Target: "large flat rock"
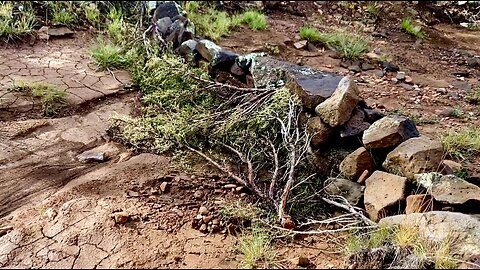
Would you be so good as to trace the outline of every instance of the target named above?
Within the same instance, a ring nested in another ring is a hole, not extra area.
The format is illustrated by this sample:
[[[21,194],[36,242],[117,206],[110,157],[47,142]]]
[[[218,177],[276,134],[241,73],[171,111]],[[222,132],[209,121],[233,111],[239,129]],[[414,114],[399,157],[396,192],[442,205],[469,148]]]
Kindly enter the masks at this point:
[[[296,65],[278,60],[268,56],[259,56],[254,59],[250,69],[256,87],[260,88],[267,87],[278,87],[288,84],[290,89],[299,96],[304,106],[309,109],[313,110],[319,104],[331,96],[336,89],[343,76],[337,74],[318,71],[308,67]]]

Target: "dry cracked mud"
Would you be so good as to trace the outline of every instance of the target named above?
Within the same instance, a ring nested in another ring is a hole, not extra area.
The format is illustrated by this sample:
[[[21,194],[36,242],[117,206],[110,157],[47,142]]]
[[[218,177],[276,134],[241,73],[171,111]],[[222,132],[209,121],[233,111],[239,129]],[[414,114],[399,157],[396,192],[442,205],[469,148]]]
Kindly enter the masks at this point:
[[[134,154],[121,145],[111,142],[107,132],[110,117],[114,114],[132,114],[139,108],[137,93],[125,90],[130,84],[130,76],[125,70],[97,71],[86,52],[90,35],[85,32],[77,32],[72,39],[52,39],[47,43],[38,41],[34,46],[24,45],[2,48],[0,56],[3,60],[0,66],[0,268],[239,268],[243,260],[235,249],[237,238],[228,234],[204,234],[192,228],[191,222],[201,205],[212,207],[229,199],[230,193],[222,188],[228,181],[214,174],[191,175],[177,170],[168,157],[149,154]],[[67,92],[68,108],[55,118],[44,118],[34,108],[33,101],[9,90],[12,84],[20,82],[42,82],[55,85]],[[308,255],[312,264],[321,267],[339,266],[337,246],[314,237],[308,237],[276,248],[280,265],[289,265],[289,259],[299,255]],[[77,158],[80,153],[100,146],[107,154],[106,162],[82,162]],[[113,217],[121,213],[127,218],[125,224],[118,224]],[[163,182],[169,182],[169,191],[159,192]],[[200,190],[205,194],[202,198],[195,198],[194,193]]]

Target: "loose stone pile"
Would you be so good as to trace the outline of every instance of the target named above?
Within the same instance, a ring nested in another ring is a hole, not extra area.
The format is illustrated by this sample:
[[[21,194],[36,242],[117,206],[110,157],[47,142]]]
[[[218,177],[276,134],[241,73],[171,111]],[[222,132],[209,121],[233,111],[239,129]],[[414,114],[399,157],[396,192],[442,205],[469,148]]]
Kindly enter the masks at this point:
[[[319,168],[328,166],[324,154],[336,148],[342,148],[342,144],[356,145],[357,149],[345,156],[338,167],[341,177],[328,179],[325,183],[325,191],[332,195],[343,195],[352,205],[364,205],[367,215],[376,222],[387,216],[404,213],[409,214],[436,210],[449,211],[460,211],[467,214],[447,212],[432,212],[432,215],[450,216],[468,220],[465,224],[472,225],[470,214],[480,212],[480,187],[455,176],[452,172],[462,165],[444,159],[444,150],[441,142],[420,134],[412,120],[398,116],[385,116],[380,112],[368,107],[361,97],[358,89],[352,78],[314,70],[310,68],[280,61],[264,54],[239,55],[220,47],[213,42],[195,36],[195,28],[178,5],[171,1],[157,3],[154,18],[154,22],[160,35],[174,50],[188,61],[198,65],[209,64],[212,72],[226,72],[244,82],[252,82],[257,88],[286,86],[301,99],[304,109],[303,120],[311,137],[311,152]],[[405,216],[401,215],[387,222],[402,223]],[[437,221],[431,226],[437,226],[441,219],[431,219]],[[479,232],[474,238],[480,240]]]

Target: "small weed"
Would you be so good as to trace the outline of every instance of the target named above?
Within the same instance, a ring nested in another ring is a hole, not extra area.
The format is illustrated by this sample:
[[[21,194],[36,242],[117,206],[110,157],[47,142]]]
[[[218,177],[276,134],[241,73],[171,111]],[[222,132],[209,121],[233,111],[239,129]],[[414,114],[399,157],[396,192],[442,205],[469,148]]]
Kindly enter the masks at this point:
[[[379,56],[379,60],[381,63],[386,62],[390,62],[391,60],[391,56],[390,56],[387,54],[383,54]]]
[[[247,268],[256,268],[260,264],[267,268],[271,267],[274,263],[276,256],[271,246],[272,237],[268,231],[263,228],[257,226],[253,226],[250,233],[245,233],[240,237],[237,249],[244,257],[244,266]]]
[[[418,233],[418,229],[412,226],[406,226],[400,225],[393,230],[393,235],[392,239],[394,243],[402,248],[406,248],[414,245],[417,241],[419,237]]]
[[[449,236],[439,241],[434,241],[426,238],[419,233],[419,229],[414,226],[400,225],[389,227],[381,227],[363,234],[359,234],[358,232],[354,232],[348,235],[345,248],[347,257],[350,257],[368,248],[372,252],[378,248],[387,248],[396,247],[396,249],[401,251],[394,256],[402,256],[397,258],[399,260],[413,254],[422,260],[435,264],[435,269],[451,269],[456,267],[455,259],[453,258],[451,249],[453,242],[453,238]]]
[[[392,232],[391,228],[384,226],[383,226],[371,232],[368,243],[369,248],[377,248],[383,245],[391,236]]]
[[[451,115],[451,116],[456,118],[460,118],[463,114],[462,110],[458,107],[454,107],[456,108],[453,108]]]
[[[472,23],[468,24],[468,28],[473,31],[480,31],[480,23],[476,22],[477,23]]]
[[[442,136],[442,140],[444,148],[447,154],[453,157],[461,160],[469,158],[472,155],[480,153],[480,128],[476,127],[471,127],[459,132],[451,131]]]
[[[300,29],[300,37],[311,42],[315,42],[320,41],[320,37],[321,37],[320,33],[316,28],[310,27],[303,27],[301,28]]]
[[[103,39],[99,38],[96,44],[90,47],[88,51],[90,55],[95,61],[98,67],[102,69],[115,68],[122,68],[128,66],[130,60],[128,56],[123,52],[123,48],[110,42]]]
[[[348,9],[354,10],[356,6],[352,1],[339,1],[338,4],[341,7]]]
[[[367,40],[362,37],[355,35],[351,35],[339,32],[333,33],[321,34],[320,39],[321,42],[337,51],[341,56],[350,59],[355,59],[359,57],[364,53],[370,51],[370,44]]]
[[[463,168],[459,170],[454,172],[455,175],[460,178],[465,180],[468,176],[468,171],[464,168]]]
[[[415,25],[413,21],[409,18],[404,18],[401,23],[401,28],[402,30],[418,39],[423,39],[425,35],[421,28],[421,26],[417,25]]]
[[[241,24],[246,24],[253,30],[263,30],[267,28],[268,24],[266,16],[262,13],[258,11],[254,10],[250,10],[238,15],[238,22]]]
[[[271,45],[267,43],[266,45],[265,43],[265,47],[271,54],[276,55],[280,53],[280,48],[276,45]]]
[[[415,124],[416,125],[421,126],[419,125],[430,124],[435,124],[439,121],[437,117],[433,117],[431,118],[424,116],[423,116],[416,114],[405,112],[404,112],[400,110],[395,110],[390,114],[395,115],[397,115],[407,117],[411,119]]]
[[[358,231],[354,231],[347,235],[345,246],[345,250],[347,255],[349,256],[358,252],[365,248],[366,248],[366,243],[364,238]]]
[[[468,92],[466,98],[469,103],[476,104],[480,104],[480,87],[478,87]]]
[[[45,116],[51,116],[55,115],[58,111],[66,102],[66,92],[57,88],[56,86],[45,84],[40,83],[26,84],[20,81],[14,84],[10,89],[16,92],[22,92],[26,94],[29,94],[34,97],[40,99],[41,104],[43,112]]]

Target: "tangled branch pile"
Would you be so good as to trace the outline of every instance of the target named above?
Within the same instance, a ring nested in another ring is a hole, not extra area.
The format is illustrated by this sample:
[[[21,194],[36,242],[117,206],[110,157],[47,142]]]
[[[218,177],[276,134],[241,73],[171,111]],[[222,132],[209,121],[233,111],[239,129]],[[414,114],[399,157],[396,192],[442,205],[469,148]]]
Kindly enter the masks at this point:
[[[298,180],[303,176],[298,175],[297,168],[307,161],[305,157],[309,141],[304,129],[299,125],[300,103],[286,88],[272,89],[258,89],[242,88],[211,82],[204,70],[184,64],[182,59],[177,56],[167,53],[147,58],[141,54],[146,64],[138,64],[133,68],[132,73],[134,79],[144,94],[142,100],[145,106],[143,116],[139,118],[120,116],[113,119],[112,130],[115,137],[139,150],[148,151],[152,150],[158,153],[170,152],[179,147],[184,147],[202,156],[221,170],[250,189],[260,197],[274,205],[284,226],[293,228],[293,223],[287,212],[288,197],[293,185],[294,180]],[[238,164],[237,168],[231,168],[232,164]]]

